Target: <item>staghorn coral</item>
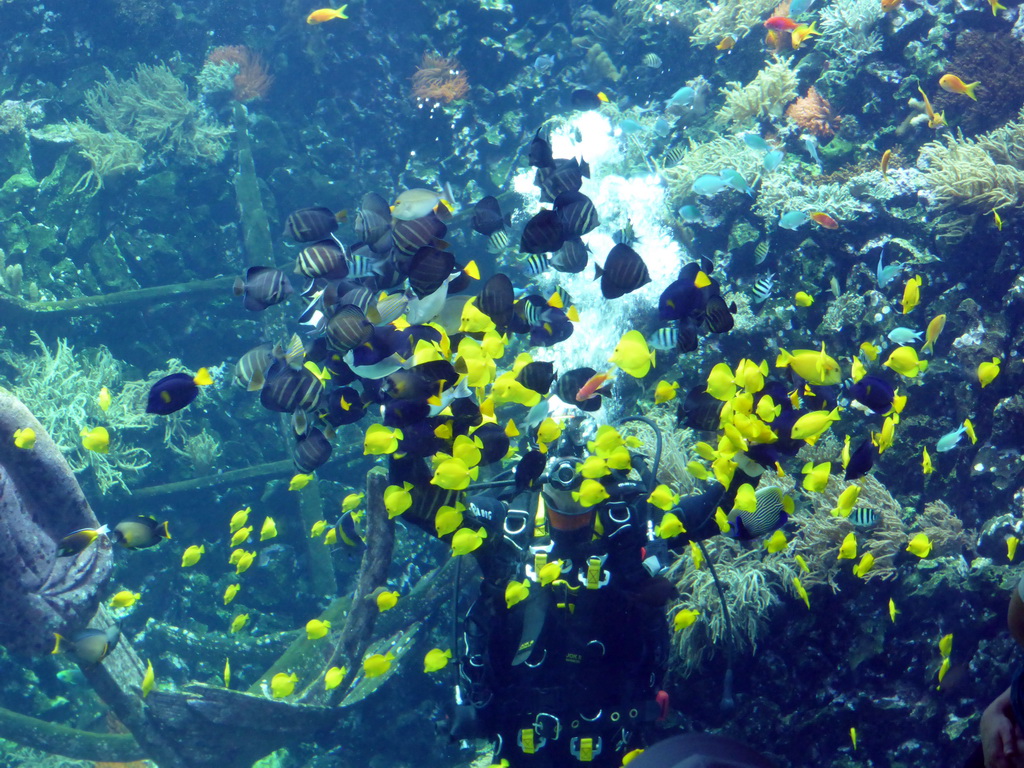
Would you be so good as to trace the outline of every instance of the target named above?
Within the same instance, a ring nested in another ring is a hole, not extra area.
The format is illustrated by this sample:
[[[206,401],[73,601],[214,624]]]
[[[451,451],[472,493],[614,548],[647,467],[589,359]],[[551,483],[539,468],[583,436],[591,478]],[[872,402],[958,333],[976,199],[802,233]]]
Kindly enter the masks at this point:
[[[790,210],[817,211],[826,211],[834,218],[840,221],[855,218],[858,214],[872,210],[869,204],[854,197],[848,186],[833,183],[814,185],[814,178],[795,178],[791,176],[776,173],[767,175],[763,178],[753,210],[760,217],[771,220]]]
[[[1004,207],[1019,207],[1024,205],[1024,108],[1016,119],[993,131],[975,138],[966,138],[958,131],[955,137],[947,134],[944,141],[931,141],[922,148],[917,162],[924,175],[924,182],[935,205],[942,210],[963,204],[981,214]]]
[[[786,109],[785,115],[802,129],[811,133],[820,139],[831,138],[838,130],[842,118],[833,112],[828,101],[821,96],[812,85],[808,90],[806,96],[798,98]]]
[[[412,78],[412,97],[418,101],[440,104],[447,104],[465,98],[469,91],[468,76],[456,58],[444,58],[435,53],[425,52]]]
[[[716,120],[721,123],[745,125],[762,118],[778,116],[782,114],[785,106],[797,96],[797,73],[781,58],[776,59],[760,71],[751,82],[744,86],[737,82],[730,82],[724,90],[725,104],[716,114]]]
[[[144,401],[149,388],[148,382],[122,382],[121,365],[105,347],[78,353],[64,340],[59,340],[52,352],[34,332],[33,344],[41,351],[31,358],[5,351],[2,359],[18,372],[17,383],[10,388],[33,412],[47,430],[76,474],[91,467],[97,484],[103,493],[118,485],[128,491],[126,479],[135,476],[149,465],[150,454],[143,448],[131,446],[126,434],[153,429],[155,420],[144,412]],[[103,454],[87,450],[81,446],[80,430],[85,426],[105,425],[111,432],[110,453]],[[110,408],[105,414],[96,403],[96,396],[103,385],[116,392]]]
[[[689,41],[695,45],[712,45],[718,43],[728,35],[738,41],[752,30],[759,29],[777,3],[777,0],[722,0],[718,2],[711,2],[704,8],[696,12],[697,25]]]
[[[218,46],[208,54],[200,77],[201,81],[210,82],[219,77],[223,78],[229,71],[234,99],[244,103],[265,98],[274,80],[273,76],[269,74],[261,56],[242,44],[237,46]]]

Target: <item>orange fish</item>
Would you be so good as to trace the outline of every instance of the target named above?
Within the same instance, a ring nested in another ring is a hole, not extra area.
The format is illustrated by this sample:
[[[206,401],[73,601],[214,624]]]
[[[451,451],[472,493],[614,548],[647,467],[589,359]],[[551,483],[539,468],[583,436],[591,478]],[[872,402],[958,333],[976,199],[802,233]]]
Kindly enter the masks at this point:
[[[814,35],[820,36],[822,34],[815,29],[816,21],[808,25],[799,25],[791,32],[791,42],[793,50],[799,49],[801,45],[809,36]]]
[[[900,7],[902,0],[881,0],[881,6],[883,13],[889,13],[895,10]]]
[[[613,370],[603,373],[597,373],[590,378],[577,392],[575,398],[578,401],[582,401],[587,400],[596,396],[601,388],[612,376]]]
[[[957,75],[947,73],[940,77],[939,82],[940,87],[948,92],[967,96],[973,100],[977,101],[974,91],[976,87],[980,84],[980,80],[969,84],[964,83]]]
[[[924,109],[929,119],[928,126],[934,129],[947,124],[943,113],[936,113],[933,109],[929,99],[921,87],[919,86],[919,92],[923,99]]]
[[[717,50],[722,51],[728,51],[732,49],[735,44],[735,40],[730,36],[726,36],[715,46]]]
[[[812,212],[808,214],[810,219],[820,226],[834,231],[840,227],[837,221],[827,214],[822,212]]]
[[[314,11],[306,18],[306,23],[312,25],[318,24],[335,19],[349,19],[344,13],[347,7],[347,3],[337,9],[323,8]]]
[[[795,21],[787,17],[781,16],[773,16],[764,23],[764,26],[768,29],[776,31],[791,31],[795,29],[799,26]]]
[[[774,30],[769,29],[765,38],[765,46],[777,52],[781,51],[784,45],[783,34]]]
[[[880,169],[884,177],[887,175],[888,168],[892,153],[891,149],[886,149],[881,158],[880,165]]]

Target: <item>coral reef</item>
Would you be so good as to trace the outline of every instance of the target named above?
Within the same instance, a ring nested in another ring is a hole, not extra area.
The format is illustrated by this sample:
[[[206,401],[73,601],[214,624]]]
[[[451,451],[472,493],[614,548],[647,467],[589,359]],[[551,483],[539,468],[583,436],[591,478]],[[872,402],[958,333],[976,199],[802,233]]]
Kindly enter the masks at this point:
[[[413,86],[412,95],[415,100],[437,104],[447,104],[465,98],[469,91],[469,86],[467,74],[455,58],[444,58],[435,53],[425,52],[412,77]]]
[[[716,114],[716,120],[722,123],[746,125],[757,119],[782,115],[785,106],[796,97],[797,77],[796,72],[784,59],[777,58],[761,70],[750,83],[744,86],[737,82],[729,82],[724,90],[725,104]]]
[[[808,90],[806,96],[798,98],[788,106],[785,112],[786,116],[804,130],[821,139],[831,138],[838,130],[842,118],[833,112],[830,103],[818,93],[813,85]]]
[[[58,340],[52,352],[38,335],[32,334],[39,353],[32,357],[16,355],[8,350],[0,354],[3,360],[19,373],[11,388],[44,425],[76,474],[91,467],[99,489],[104,492],[118,486],[128,491],[127,480],[136,476],[150,464],[150,453],[144,449],[130,444],[127,434],[143,432],[154,427],[154,419],[143,411],[148,386],[146,382],[122,382],[121,365],[104,347],[88,352],[77,352],[64,340]],[[85,425],[105,425],[111,433],[111,444],[108,454],[87,450],[81,445],[80,431]],[[116,393],[109,410],[104,413],[96,403],[96,396],[104,385]]]
[[[245,103],[265,98],[274,80],[268,71],[260,55],[250,50],[246,45],[237,46],[218,46],[208,54],[199,78],[201,88],[205,85],[207,90],[214,90],[217,82],[230,77],[234,100]]]
[[[670,199],[677,202],[692,197],[692,183],[700,176],[706,174],[718,174],[723,168],[733,168],[743,175],[745,179],[755,179],[762,171],[760,155],[745,144],[738,136],[719,136],[699,145],[690,138],[688,147],[673,165],[660,168],[660,174],[668,187]]]
[[[704,8],[696,12],[697,24],[690,39],[694,45],[716,45],[727,36],[737,40],[745,36],[752,30],[759,29],[777,3],[777,0],[724,0],[720,2],[711,2]]]
[[[221,161],[227,149],[229,129],[218,123],[196,102],[190,100],[186,86],[166,65],[138,65],[133,78],[120,80],[107,69],[107,80],[85,93],[84,104],[95,124],[102,127],[102,131],[80,121],[69,124],[72,137],[78,143],[81,154],[90,162],[91,168],[80,180],[75,189],[97,191],[102,185],[103,178],[133,169],[139,170],[148,152],[158,157],[173,153],[185,161],[211,164]]]
[[[883,37],[874,27],[885,16],[880,3],[875,0],[851,0],[847,2],[829,3],[822,8],[820,16],[821,47],[831,53],[837,61],[843,61],[842,65],[829,68],[821,77],[822,82],[845,84],[859,71],[860,63],[867,57],[881,50]]]
[[[983,214],[994,209],[1024,205],[1024,110],[1020,111],[1016,119],[989,133],[973,138],[964,137],[959,131],[955,136],[947,134],[943,140],[932,141],[922,147],[918,162],[932,200],[940,210],[962,205]]]

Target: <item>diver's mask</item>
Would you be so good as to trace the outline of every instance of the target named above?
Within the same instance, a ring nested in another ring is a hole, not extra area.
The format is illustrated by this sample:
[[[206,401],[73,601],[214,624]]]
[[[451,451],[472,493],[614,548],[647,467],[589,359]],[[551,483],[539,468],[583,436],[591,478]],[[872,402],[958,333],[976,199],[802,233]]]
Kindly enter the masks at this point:
[[[549,467],[541,491],[548,513],[548,520],[553,529],[563,531],[577,530],[590,525],[593,518],[593,508],[585,508],[572,497],[572,493],[579,490],[583,479],[580,471],[583,461],[576,457],[558,457]]]

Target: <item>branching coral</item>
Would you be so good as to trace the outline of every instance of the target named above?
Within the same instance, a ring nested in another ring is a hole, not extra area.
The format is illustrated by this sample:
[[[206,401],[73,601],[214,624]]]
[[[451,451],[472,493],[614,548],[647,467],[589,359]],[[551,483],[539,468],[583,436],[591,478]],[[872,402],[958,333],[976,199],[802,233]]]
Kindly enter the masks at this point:
[[[727,137],[721,136],[702,144],[697,144],[690,139],[689,147],[673,165],[659,169],[660,173],[668,188],[670,197],[674,200],[692,197],[691,187],[695,179],[704,174],[716,175],[725,168],[734,168],[751,184],[763,169],[762,160],[763,155],[750,148],[737,136]]]
[[[412,95],[416,100],[437,103],[449,104],[454,101],[465,98],[469,91],[468,77],[456,58],[445,58],[433,53],[425,52],[412,78],[413,84]]]
[[[36,335],[33,343],[41,352],[33,357],[22,357],[9,352],[3,353],[3,359],[19,372],[16,385],[11,388],[44,425],[76,474],[91,466],[99,489],[104,492],[118,485],[128,490],[127,480],[149,465],[150,454],[142,448],[132,446],[127,433],[145,431],[154,427],[154,419],[143,411],[148,384],[144,382],[122,382],[120,365],[106,348],[77,353],[65,340],[59,340],[53,351]],[[105,454],[87,450],[81,445],[80,432],[83,427],[105,425],[111,432],[110,450]],[[117,393],[107,413],[100,410],[95,397],[104,385]]]
[[[764,549],[743,549],[733,540],[716,539],[705,543],[723,586],[733,632],[729,635],[718,592],[708,567],[694,568],[689,554],[680,557],[667,573],[683,597],[669,608],[670,617],[680,610],[693,609],[700,613],[697,623],[673,635],[673,648],[676,661],[673,665],[684,676],[693,672],[712,654],[716,645],[731,643],[738,649],[756,650],[758,642],[767,628],[769,611],[788,590],[795,572],[790,564],[778,556],[763,557]]]
[[[755,214],[766,219],[773,219],[790,210],[815,211],[827,211],[829,215],[838,220],[854,218],[858,214],[871,210],[871,205],[856,198],[852,195],[847,185],[832,183],[817,185],[813,184],[811,179],[800,179],[777,173],[767,175],[763,178],[754,207]]]
[[[833,112],[828,101],[821,96],[812,85],[808,90],[806,96],[798,98],[786,109],[785,115],[797,124],[802,129],[811,133],[820,139],[829,138],[838,131],[841,118]]]
[[[944,141],[933,141],[921,148],[918,164],[925,176],[925,183],[938,207],[944,209],[963,204],[980,213],[1008,206],[1017,207],[1024,205],[1024,109],[1016,119],[993,131],[975,138],[966,138],[958,132],[956,136],[946,135]]]
[[[834,591],[838,591],[836,577],[841,570],[851,568],[850,561],[837,559],[839,547],[848,533],[856,531],[859,554],[870,552],[875,559],[874,567],[865,575],[866,580],[895,578],[894,560],[897,553],[905,546],[908,539],[900,505],[877,479],[870,475],[857,482],[861,489],[856,506],[870,508],[878,515],[877,523],[870,528],[856,529],[848,517],[831,516],[831,510],[835,508],[840,494],[851,484],[833,474],[824,490],[811,496],[811,505],[799,503],[792,518],[799,528],[791,547],[791,554],[801,554],[809,565],[810,572],[800,576],[803,584],[808,587],[819,584],[828,583]]]
[[[777,59],[761,70],[749,84],[743,86],[736,82],[730,82],[724,90],[725,104],[716,115],[716,120],[723,123],[736,123],[745,124],[764,117],[776,117],[781,115],[786,105],[797,96],[797,74],[783,59]]]
[[[777,0],[721,0],[717,2],[710,2],[708,6],[696,12],[697,25],[690,39],[692,44],[699,45],[716,44],[728,36],[738,40],[754,29],[759,29],[777,3]]]
[[[91,169],[79,182],[75,189],[100,188],[103,177],[141,166],[143,154],[150,149],[158,155],[171,152],[190,162],[215,163],[222,159],[227,148],[229,129],[214,121],[197,103],[190,100],[186,86],[163,64],[154,66],[140,65],[131,79],[119,80],[107,69],[107,81],[86,92],[84,103],[94,122],[103,128],[101,132],[79,121],[68,126],[83,155],[90,161]]]
[[[882,49],[882,36],[872,28],[885,16],[878,0],[849,0],[831,3],[823,8],[820,17],[821,40],[818,45],[831,52],[837,61],[842,61],[843,65],[829,68],[822,76],[822,82],[844,83],[859,71],[859,61]]]

